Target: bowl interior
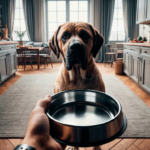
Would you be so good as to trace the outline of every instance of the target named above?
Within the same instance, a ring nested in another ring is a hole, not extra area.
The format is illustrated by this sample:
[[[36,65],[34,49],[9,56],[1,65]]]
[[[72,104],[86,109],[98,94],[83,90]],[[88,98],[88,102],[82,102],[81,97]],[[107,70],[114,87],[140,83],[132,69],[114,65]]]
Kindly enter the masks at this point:
[[[54,120],[62,124],[73,126],[90,126],[103,124],[108,122],[114,119],[121,111],[121,105],[113,98],[108,95],[101,92],[89,90],[74,90],[72,91],[68,91],[62,92],[57,94],[52,97],[52,101],[49,110],[48,108],[48,112],[50,119]]]

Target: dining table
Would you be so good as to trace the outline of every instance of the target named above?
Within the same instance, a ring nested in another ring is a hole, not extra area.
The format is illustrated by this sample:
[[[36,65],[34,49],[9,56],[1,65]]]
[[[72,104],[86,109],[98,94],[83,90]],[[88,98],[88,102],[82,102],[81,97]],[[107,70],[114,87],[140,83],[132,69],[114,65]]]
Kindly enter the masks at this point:
[[[31,53],[28,54],[27,52],[26,55],[29,55],[33,57],[33,58],[37,58],[37,69],[40,69],[40,51],[44,50],[45,47],[33,47],[29,48],[23,47],[21,48],[16,48],[17,50],[21,50],[29,52],[33,51],[34,52],[36,52],[36,54],[34,53],[33,54]]]

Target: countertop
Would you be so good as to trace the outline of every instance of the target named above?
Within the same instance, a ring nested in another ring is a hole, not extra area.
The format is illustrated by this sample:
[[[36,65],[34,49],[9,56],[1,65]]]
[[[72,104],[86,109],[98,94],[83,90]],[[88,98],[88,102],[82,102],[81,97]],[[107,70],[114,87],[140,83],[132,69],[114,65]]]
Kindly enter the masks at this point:
[[[117,43],[115,44],[120,44],[132,46],[137,46],[150,47],[150,43],[129,43],[125,42],[127,43]]]
[[[18,44],[18,42],[14,41],[0,41],[0,45],[1,45],[14,44]]]

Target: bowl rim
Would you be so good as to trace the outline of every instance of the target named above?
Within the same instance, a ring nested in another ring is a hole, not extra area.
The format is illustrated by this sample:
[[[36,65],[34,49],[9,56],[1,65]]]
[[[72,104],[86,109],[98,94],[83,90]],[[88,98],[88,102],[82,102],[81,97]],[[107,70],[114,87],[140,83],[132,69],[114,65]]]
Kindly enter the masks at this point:
[[[101,124],[91,125],[85,126],[71,125],[63,123],[62,123],[59,121],[55,119],[48,113],[49,107],[48,108],[46,111],[46,113],[49,118],[50,119],[55,122],[59,124],[71,127],[73,127],[86,128],[93,127],[102,126],[109,123],[113,122],[121,113],[122,111],[122,115],[123,117],[122,107],[119,101],[117,100],[113,97],[103,92],[94,90],[86,89],[76,89],[72,90],[68,90],[57,93],[51,96],[52,100],[61,94],[70,92],[78,92],[82,91],[91,92],[93,93],[94,92],[103,94],[113,99],[118,104],[119,108],[119,109],[116,115],[112,119]]]

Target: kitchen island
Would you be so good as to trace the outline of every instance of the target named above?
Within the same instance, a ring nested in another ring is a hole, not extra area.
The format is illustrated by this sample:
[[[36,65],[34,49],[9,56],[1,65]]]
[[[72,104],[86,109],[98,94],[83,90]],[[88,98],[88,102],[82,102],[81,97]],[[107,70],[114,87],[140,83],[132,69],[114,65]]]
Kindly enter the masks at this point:
[[[0,41],[0,84],[1,84],[7,79],[13,75],[17,70],[17,63],[16,50],[16,46],[17,42],[11,41]]]
[[[150,95],[150,43],[119,43],[124,45],[123,61],[124,69],[124,73],[130,78],[140,87],[146,92]]]

